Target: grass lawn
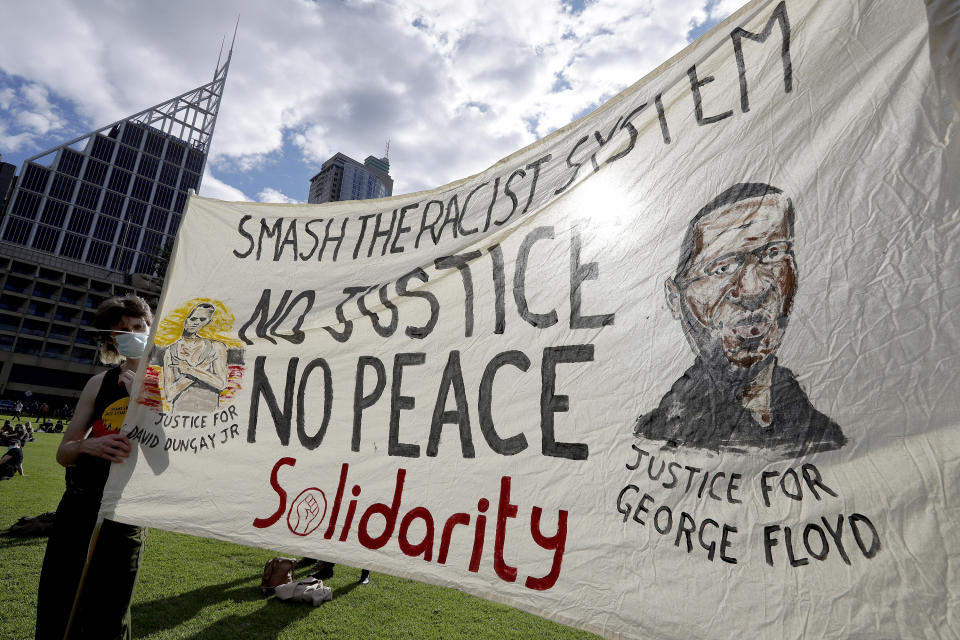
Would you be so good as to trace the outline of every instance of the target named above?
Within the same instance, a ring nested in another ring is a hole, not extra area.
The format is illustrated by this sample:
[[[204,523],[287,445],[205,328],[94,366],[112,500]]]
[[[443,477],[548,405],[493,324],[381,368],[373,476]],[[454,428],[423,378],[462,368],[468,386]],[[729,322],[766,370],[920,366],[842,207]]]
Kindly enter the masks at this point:
[[[357,585],[359,569],[338,565],[335,577],[326,583],[333,588],[333,601],[316,608],[302,604],[290,604],[261,596],[259,584],[263,566],[276,552],[150,529],[132,611],[134,638],[199,640],[349,638],[465,638],[593,638],[597,637],[456,591],[373,572],[370,585]],[[4,536],[0,538],[0,582],[4,601],[0,611],[0,640],[33,639],[37,585],[47,538],[16,538]],[[0,483],[0,530],[5,530],[21,516],[56,510],[64,485],[64,473],[53,457],[61,435],[40,433],[24,449],[24,475]]]

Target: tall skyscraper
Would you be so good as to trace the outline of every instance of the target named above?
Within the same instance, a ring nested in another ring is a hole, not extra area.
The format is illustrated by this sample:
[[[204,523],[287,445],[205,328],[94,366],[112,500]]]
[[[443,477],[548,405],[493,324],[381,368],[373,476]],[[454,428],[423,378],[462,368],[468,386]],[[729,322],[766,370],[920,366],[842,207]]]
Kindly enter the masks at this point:
[[[37,396],[77,397],[85,381],[96,369],[95,338],[81,328],[89,323],[94,309],[107,297],[135,292],[154,303],[163,280],[156,274],[164,268],[160,257],[173,243],[190,189],[199,189],[232,55],[232,48],[221,66],[219,59],[211,82],[29,158],[23,165],[0,225],[0,394],[16,398],[29,391]]]
[[[323,163],[320,171],[310,181],[308,203],[315,204],[334,201],[380,198],[392,195],[393,181],[389,174],[389,161],[387,157],[377,158],[371,155],[366,158],[363,164],[341,153],[338,153]]]

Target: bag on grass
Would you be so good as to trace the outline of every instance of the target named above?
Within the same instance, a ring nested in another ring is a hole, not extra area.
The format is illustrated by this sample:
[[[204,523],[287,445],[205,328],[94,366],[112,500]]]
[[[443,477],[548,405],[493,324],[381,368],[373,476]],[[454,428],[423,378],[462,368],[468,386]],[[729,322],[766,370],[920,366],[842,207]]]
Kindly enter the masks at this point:
[[[56,512],[47,512],[36,516],[26,516],[19,518],[17,522],[10,526],[8,530],[4,532],[4,535],[19,537],[45,536],[50,534],[56,519]]]
[[[264,568],[260,589],[266,595],[272,594],[276,587],[293,581],[293,570],[296,564],[296,560],[291,558],[275,557],[267,562]]]
[[[278,586],[275,590],[275,594],[278,599],[284,601],[300,602],[312,604],[314,606],[319,606],[324,602],[332,600],[332,592],[331,588],[324,585],[322,581],[314,577],[309,577],[302,580]]]

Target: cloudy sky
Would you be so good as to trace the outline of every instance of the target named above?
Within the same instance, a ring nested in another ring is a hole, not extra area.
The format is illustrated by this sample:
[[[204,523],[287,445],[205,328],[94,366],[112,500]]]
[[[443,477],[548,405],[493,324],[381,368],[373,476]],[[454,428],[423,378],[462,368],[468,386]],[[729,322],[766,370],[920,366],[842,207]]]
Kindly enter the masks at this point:
[[[211,81],[224,35],[228,46],[238,16],[240,26],[201,195],[225,199],[282,202],[305,201],[309,180],[329,156],[338,151],[362,161],[368,155],[382,156],[388,138],[395,195],[435,187],[473,174],[585,114],[636,81],[739,7],[743,0],[321,0],[164,0],[34,0],[5,3],[0,22],[0,155],[18,166],[25,158]]]

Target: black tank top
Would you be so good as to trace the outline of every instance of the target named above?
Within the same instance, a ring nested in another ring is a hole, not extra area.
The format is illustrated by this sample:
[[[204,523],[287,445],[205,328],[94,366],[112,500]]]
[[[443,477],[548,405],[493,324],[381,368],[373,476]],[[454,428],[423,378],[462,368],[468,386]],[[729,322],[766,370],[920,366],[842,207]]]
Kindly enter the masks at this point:
[[[109,473],[111,462],[105,459],[81,453],[74,465],[66,469],[66,482],[68,491],[80,492],[90,499],[95,499],[98,503],[102,497],[102,492]],[[118,405],[114,407],[118,400],[129,398],[125,387],[118,382],[122,367],[114,367],[107,371],[102,380],[94,402],[94,411],[91,421],[91,430],[87,437],[97,437],[110,429],[105,423],[105,413],[115,414],[119,411],[121,421],[127,407]],[[116,422],[114,417],[110,422]]]

